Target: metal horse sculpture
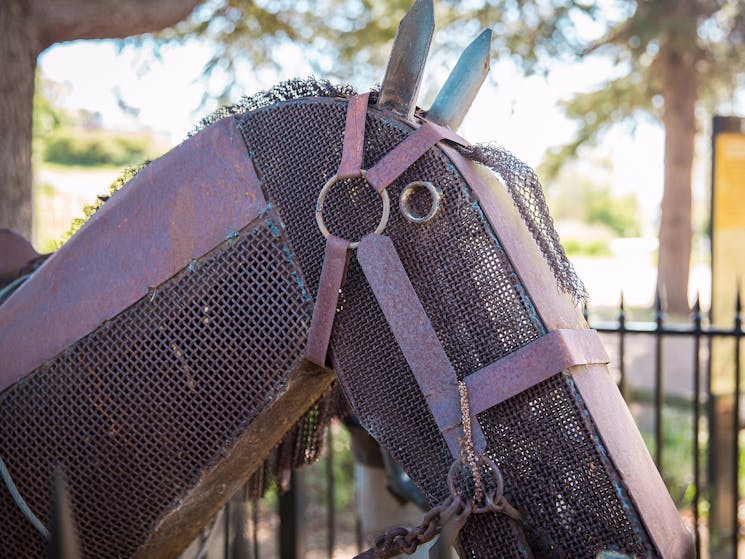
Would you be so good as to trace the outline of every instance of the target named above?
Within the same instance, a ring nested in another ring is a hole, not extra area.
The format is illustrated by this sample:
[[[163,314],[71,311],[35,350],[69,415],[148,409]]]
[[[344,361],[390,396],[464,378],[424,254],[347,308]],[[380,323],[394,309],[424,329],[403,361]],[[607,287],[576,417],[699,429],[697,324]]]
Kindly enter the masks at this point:
[[[469,144],[455,133],[488,68],[490,35],[486,31],[466,51],[429,111],[416,110],[415,101],[433,28],[432,1],[418,0],[401,24],[380,92],[362,93],[312,80],[288,82],[216,114],[190,139],[140,171],[0,306],[0,452],[6,489],[0,490],[0,550],[12,558],[44,555],[44,522],[50,517],[49,488],[58,465],[66,471],[82,554],[87,557],[169,557],[177,555],[278,446],[291,463],[307,462],[316,454],[316,433],[328,409],[328,390],[336,377],[359,421],[404,468],[435,510],[418,530],[393,530],[364,556],[384,557],[412,549],[442,529],[463,557],[545,557],[592,558],[606,549],[638,557],[689,558],[691,543],[628,411],[607,372],[605,354],[576,307],[583,290],[557,241],[535,175],[503,150]]]

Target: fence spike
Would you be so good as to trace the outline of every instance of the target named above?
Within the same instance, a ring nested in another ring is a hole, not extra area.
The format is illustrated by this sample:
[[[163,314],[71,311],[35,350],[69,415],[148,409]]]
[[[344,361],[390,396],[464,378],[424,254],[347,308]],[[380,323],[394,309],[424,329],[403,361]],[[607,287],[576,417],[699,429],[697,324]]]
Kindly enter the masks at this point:
[[[696,330],[700,329],[700,325],[702,320],[701,304],[700,295],[700,291],[697,290],[696,295],[695,301],[692,310],[693,318],[694,322],[698,325]]]
[[[665,318],[663,298],[662,294],[659,288],[657,288],[654,304],[655,316],[655,320],[658,329],[661,329]]]

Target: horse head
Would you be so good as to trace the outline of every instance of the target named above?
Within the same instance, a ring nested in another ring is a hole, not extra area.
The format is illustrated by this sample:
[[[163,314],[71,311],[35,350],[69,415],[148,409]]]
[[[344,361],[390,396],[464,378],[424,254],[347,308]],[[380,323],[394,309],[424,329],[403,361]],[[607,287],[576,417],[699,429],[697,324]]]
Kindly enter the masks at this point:
[[[169,557],[185,547],[208,520],[271,455],[279,469],[314,460],[320,446],[318,432],[332,412],[329,391],[335,377],[358,420],[407,472],[432,506],[457,498],[472,508],[455,544],[463,557],[590,557],[607,548],[636,556],[678,558],[690,553],[690,539],[605,365],[606,355],[577,307],[584,291],[559,243],[535,173],[504,150],[470,143],[455,133],[489,66],[489,32],[484,33],[467,49],[429,111],[416,108],[416,97],[432,31],[432,3],[419,0],[402,22],[381,89],[359,94],[351,88],[314,80],[291,80],[215,113],[184,143],[144,167],[0,306],[0,453],[16,490],[31,511],[46,519],[49,483],[58,464],[65,468],[85,556]],[[7,490],[1,489],[2,547],[14,556],[42,556],[45,543]]]

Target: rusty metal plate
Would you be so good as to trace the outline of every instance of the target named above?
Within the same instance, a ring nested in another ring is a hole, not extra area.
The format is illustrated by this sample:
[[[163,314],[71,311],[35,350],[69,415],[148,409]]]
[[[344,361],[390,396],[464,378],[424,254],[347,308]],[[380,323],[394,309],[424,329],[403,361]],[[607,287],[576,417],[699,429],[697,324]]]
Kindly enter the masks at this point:
[[[73,238],[59,249],[0,309],[0,392],[108,319],[113,317],[177,272],[258,217],[266,206],[259,183],[234,118],[228,118],[215,123],[143,169],[89,220]]]

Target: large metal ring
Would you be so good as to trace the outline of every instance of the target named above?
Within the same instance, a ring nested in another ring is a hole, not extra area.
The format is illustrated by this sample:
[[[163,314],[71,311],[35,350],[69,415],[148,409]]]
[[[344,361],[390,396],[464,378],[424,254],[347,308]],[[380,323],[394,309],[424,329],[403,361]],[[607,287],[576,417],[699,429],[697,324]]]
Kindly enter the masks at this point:
[[[322,215],[325,199],[332,186],[342,179],[336,173],[325,183],[320,193],[316,204],[315,213],[317,223],[321,232],[325,238],[329,238],[331,234],[325,224]],[[384,188],[380,193],[383,205],[383,209],[380,221],[377,227],[374,231],[375,234],[381,234],[387,225],[390,214],[390,200],[387,192]],[[356,249],[359,245],[359,241],[350,242],[349,248]],[[365,178],[367,172],[362,168],[356,176]],[[343,177],[346,178],[357,178],[355,177]]]
[[[478,455],[475,460],[481,465],[488,467],[493,474],[496,481],[496,489],[485,495],[485,504],[480,506],[474,503],[472,513],[477,514],[495,511],[495,503],[499,503],[502,499],[504,494],[504,480],[500,470],[494,461],[485,455]],[[448,474],[447,480],[450,494],[455,498],[460,496],[455,485],[455,474],[460,464],[469,465],[463,462],[459,459],[455,459],[451,465]]]
[[[439,203],[443,192],[432,183],[427,181],[415,181],[408,184],[401,192],[399,204],[400,210],[405,219],[413,223],[419,224],[427,222],[432,219],[439,209]],[[431,204],[429,212],[423,216],[419,216],[415,214],[409,204],[409,201],[414,191],[419,188],[426,188],[430,194],[431,198]]]

